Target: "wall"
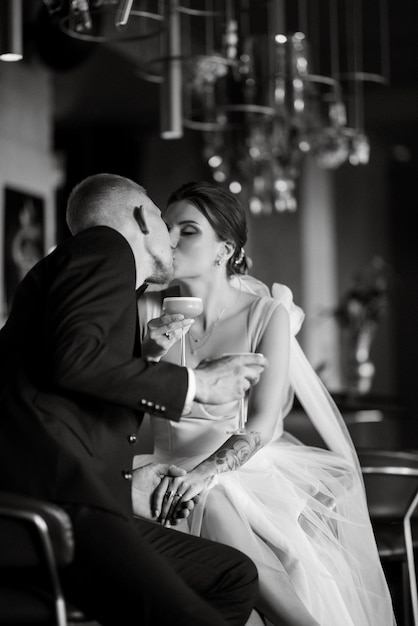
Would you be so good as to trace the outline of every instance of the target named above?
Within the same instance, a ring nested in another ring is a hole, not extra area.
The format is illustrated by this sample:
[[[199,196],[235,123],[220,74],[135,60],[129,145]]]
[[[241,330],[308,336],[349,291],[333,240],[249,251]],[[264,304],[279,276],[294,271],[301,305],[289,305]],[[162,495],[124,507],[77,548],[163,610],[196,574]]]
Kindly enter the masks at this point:
[[[336,206],[333,186],[334,178],[332,171],[319,168],[313,158],[305,158],[301,181],[300,203],[301,219],[301,255],[302,267],[301,278],[303,298],[302,304],[306,316],[304,326],[303,345],[308,358],[330,390],[338,390],[345,386],[340,364],[340,341],[339,330],[332,312],[337,306],[339,297],[337,271],[338,246],[336,234],[335,216]]]
[[[62,171],[60,163],[52,153],[53,111],[53,101],[52,80],[49,72],[35,63],[21,62],[17,63],[0,63],[0,249],[0,326],[4,321],[6,314],[4,275],[4,246],[5,188],[9,188],[25,194],[43,199],[44,219],[44,229],[43,238],[44,252],[48,251],[55,242],[55,189],[61,183]]]
[[[371,143],[370,163],[365,167],[360,166],[354,167],[346,164],[336,171],[334,179],[336,239],[338,243],[337,268],[337,277],[340,293],[346,291],[353,277],[376,257],[381,257],[387,264],[391,279],[395,263],[393,241],[389,220],[391,179],[388,171],[390,146],[374,135],[370,137]],[[371,359],[376,367],[373,387],[373,391],[391,396],[398,393],[395,360],[396,349],[394,331],[394,317],[397,304],[392,290],[389,297],[389,307],[378,328],[371,349]]]

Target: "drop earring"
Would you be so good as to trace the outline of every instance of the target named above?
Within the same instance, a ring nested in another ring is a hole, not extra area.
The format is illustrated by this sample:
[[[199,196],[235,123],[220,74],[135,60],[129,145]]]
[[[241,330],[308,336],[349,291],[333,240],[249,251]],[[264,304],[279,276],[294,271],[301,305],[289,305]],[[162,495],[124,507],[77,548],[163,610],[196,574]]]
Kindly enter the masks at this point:
[[[218,257],[215,261],[215,265],[220,266],[221,264],[221,259]]]

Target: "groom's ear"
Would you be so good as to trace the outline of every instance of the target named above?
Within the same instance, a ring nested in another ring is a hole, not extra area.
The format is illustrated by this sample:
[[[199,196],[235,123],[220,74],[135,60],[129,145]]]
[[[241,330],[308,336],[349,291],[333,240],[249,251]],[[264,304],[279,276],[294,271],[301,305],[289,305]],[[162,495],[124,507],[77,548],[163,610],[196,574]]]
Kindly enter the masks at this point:
[[[134,207],[133,214],[134,218],[138,225],[142,233],[145,235],[149,234],[149,230],[147,224],[145,216],[145,213],[143,205],[138,206],[140,207]]]

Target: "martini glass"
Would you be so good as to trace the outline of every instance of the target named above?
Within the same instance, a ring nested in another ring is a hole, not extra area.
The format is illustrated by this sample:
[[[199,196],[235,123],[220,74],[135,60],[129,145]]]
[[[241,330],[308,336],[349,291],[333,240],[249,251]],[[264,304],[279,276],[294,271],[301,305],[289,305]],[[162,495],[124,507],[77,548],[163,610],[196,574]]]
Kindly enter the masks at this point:
[[[200,297],[182,297],[164,297],[162,309],[164,313],[171,314],[183,314],[185,318],[194,318],[200,315],[203,311],[203,303]],[[185,345],[185,337],[183,333],[180,340],[181,342],[181,366],[186,366]]]
[[[228,434],[256,434],[259,432],[246,429],[247,413],[248,407],[247,405],[248,391],[240,400],[238,419],[238,426],[236,430],[232,431],[227,431]],[[221,356],[247,356],[258,353],[244,352],[239,352],[237,353],[230,353],[224,354]]]

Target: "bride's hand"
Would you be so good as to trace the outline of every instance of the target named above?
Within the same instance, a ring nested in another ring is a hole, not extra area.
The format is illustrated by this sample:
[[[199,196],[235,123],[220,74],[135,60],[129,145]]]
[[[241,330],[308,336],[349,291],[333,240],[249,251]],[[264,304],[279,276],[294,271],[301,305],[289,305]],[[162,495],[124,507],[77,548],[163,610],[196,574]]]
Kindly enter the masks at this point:
[[[194,504],[198,502],[200,494],[208,487],[211,481],[211,477],[206,477],[197,470],[191,470],[188,474],[181,476],[170,478],[168,484],[162,481],[156,490],[154,497],[154,501],[160,510],[159,520],[162,525],[170,525],[176,522],[179,517],[187,517],[192,509],[194,508]],[[186,515],[181,515],[182,512],[188,511]],[[189,506],[193,501],[193,507]]]
[[[142,345],[142,353],[145,358],[155,359],[159,359],[166,354],[171,347],[175,343],[187,332],[195,320],[191,318],[186,318],[181,314],[163,314],[161,317],[150,320],[147,324],[147,332]]]
[[[156,494],[160,488],[164,494],[169,487],[170,481],[175,478],[186,475],[186,470],[174,465],[153,462],[137,468],[132,471],[132,494],[133,512],[135,516],[155,521],[159,521],[161,506],[156,500]],[[177,509],[170,522],[175,525],[180,520],[188,516],[193,509],[197,499],[196,497],[182,503]]]
[[[155,505],[154,496],[156,488],[162,484],[168,485],[171,478],[187,474],[184,469],[171,465],[153,462],[133,470],[132,475],[132,495],[133,511],[134,515],[148,519],[152,519],[156,520],[159,515],[159,510],[156,510]]]

